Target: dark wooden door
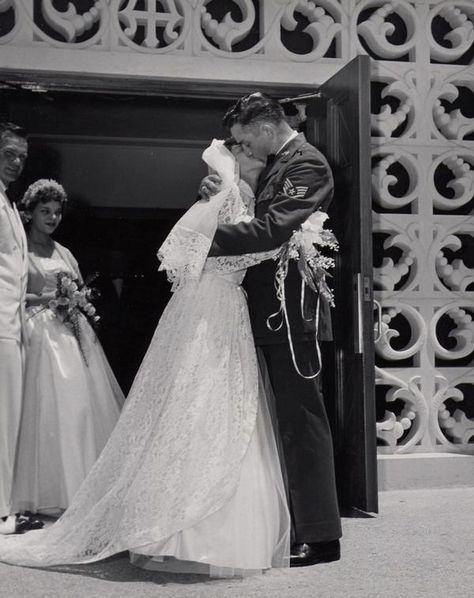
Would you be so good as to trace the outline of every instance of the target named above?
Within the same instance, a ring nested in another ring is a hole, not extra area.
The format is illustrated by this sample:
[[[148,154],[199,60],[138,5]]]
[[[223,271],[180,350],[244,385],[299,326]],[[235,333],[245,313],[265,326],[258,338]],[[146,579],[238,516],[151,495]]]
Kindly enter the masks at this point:
[[[371,195],[370,190],[370,101],[369,58],[359,55],[319,88],[320,97],[307,103],[306,133],[309,140],[322,150],[330,162],[335,177],[335,195],[330,210],[330,226],[339,240],[340,249],[337,255],[334,282],[335,297],[334,342],[328,360],[333,373],[325,376],[332,397],[328,397],[329,412],[333,424],[339,496],[342,506],[376,513],[378,507],[377,492],[375,397],[373,335]]]

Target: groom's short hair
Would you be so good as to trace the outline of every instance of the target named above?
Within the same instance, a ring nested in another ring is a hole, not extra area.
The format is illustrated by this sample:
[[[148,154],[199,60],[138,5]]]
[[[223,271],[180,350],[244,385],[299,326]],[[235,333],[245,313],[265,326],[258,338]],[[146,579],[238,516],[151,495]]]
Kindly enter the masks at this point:
[[[278,124],[286,120],[284,111],[280,103],[276,100],[260,92],[256,92],[242,97],[225,113],[223,120],[223,125],[229,129],[236,124],[244,126],[264,121]]]

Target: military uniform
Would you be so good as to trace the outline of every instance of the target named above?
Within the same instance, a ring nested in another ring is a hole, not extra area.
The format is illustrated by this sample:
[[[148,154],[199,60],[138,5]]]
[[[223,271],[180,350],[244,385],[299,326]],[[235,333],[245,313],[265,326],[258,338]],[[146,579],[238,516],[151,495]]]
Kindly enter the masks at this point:
[[[293,542],[318,542],[334,540],[342,535],[336,494],[332,440],[318,377],[314,380],[303,379],[295,371],[290,354],[286,325],[277,332],[270,331],[266,324],[268,316],[279,310],[274,285],[276,262],[270,260],[248,269],[244,285],[247,291],[250,316],[256,344],[263,351],[275,395],[278,421],[287,471],[293,527]],[[333,180],[330,168],[324,156],[305,140],[304,134],[299,134],[287,143],[262,173],[259,180],[254,220],[233,225],[220,225],[216,231],[210,255],[237,255],[271,250],[288,241],[292,234],[317,208],[326,211],[333,195]],[[314,321],[305,321],[300,314],[301,279],[295,264],[291,262],[286,282],[286,298],[292,336],[298,363],[302,372],[309,375],[317,365],[314,344]],[[330,307],[321,299],[321,312],[319,334],[321,340],[331,340]],[[306,292],[306,309],[313,309],[316,303],[315,293]]]

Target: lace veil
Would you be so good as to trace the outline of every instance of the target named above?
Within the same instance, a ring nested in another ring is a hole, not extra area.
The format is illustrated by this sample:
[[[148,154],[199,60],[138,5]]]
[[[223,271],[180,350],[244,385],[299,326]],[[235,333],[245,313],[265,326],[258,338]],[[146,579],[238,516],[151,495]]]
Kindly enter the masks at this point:
[[[218,223],[219,213],[225,203],[237,204],[239,195],[239,190],[236,180],[236,162],[234,156],[224,145],[224,141],[214,139],[208,148],[203,152],[202,157],[206,164],[222,178],[222,190],[208,200],[199,200],[179,219],[158,251],[158,257],[161,262],[159,270],[166,270],[168,278],[173,284],[173,292],[186,281],[199,278],[204,267]]]

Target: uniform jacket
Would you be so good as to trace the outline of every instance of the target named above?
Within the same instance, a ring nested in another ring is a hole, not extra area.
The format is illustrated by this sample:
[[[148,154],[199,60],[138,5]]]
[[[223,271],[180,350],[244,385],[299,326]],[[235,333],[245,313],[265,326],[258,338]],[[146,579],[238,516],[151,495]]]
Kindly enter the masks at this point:
[[[27,242],[23,226],[16,206],[11,204],[0,186],[0,339],[12,339],[21,341],[21,331],[24,320],[25,298],[27,282]]]
[[[304,135],[300,133],[281,150],[271,165],[264,169],[260,177],[256,195],[255,219],[233,225],[219,225],[209,255],[237,255],[272,250],[289,240],[292,234],[317,208],[326,211],[333,195],[333,177],[326,159],[316,148],[307,142]],[[269,315],[279,310],[279,303],[276,298],[274,283],[277,262],[270,260],[248,269],[244,284],[247,291],[250,315],[256,344],[287,342],[287,333],[285,325],[279,332],[272,332],[267,328],[266,321]],[[295,341],[314,339],[314,321],[307,322],[300,317],[300,305],[301,278],[295,264],[291,262],[286,283],[286,295],[292,336]],[[319,339],[331,340],[330,308],[321,297],[321,312],[319,330]],[[308,314],[313,313],[316,302],[316,295],[306,288],[306,309]]]

